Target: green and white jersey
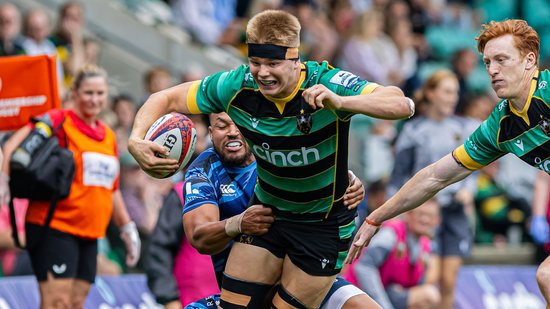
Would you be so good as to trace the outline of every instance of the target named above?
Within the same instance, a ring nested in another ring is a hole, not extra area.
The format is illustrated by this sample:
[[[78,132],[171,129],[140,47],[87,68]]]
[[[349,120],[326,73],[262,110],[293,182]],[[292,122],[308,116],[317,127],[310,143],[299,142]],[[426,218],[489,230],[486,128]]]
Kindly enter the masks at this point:
[[[541,72],[536,72],[531,84],[530,94],[522,111],[515,110],[507,100],[501,100],[497,105],[487,120],[483,122],[477,130],[467,139],[463,145],[454,150],[453,155],[457,161],[468,169],[477,170],[508,153],[512,153],[529,164],[550,174],[550,136],[550,108],[548,102],[550,102],[550,88],[548,84],[550,77],[550,72],[546,70]]]
[[[353,114],[349,112],[327,109],[312,110],[302,98],[302,91],[316,84],[322,84],[339,95],[350,96],[372,92],[378,85],[361,79],[354,74],[331,67],[328,63],[303,62],[299,83],[291,95],[283,99],[264,96],[260,91],[250,72],[249,67],[244,65],[232,71],[217,73],[193,84],[187,96],[187,106],[192,113],[210,113],[227,112],[238,127],[248,143],[257,160],[258,182],[254,193],[261,203],[274,207],[276,215],[288,219],[314,221],[323,219],[340,211],[344,193],[348,185],[347,163],[348,153],[348,135],[350,119]],[[297,117],[302,111],[311,114],[312,126],[309,134],[302,133],[297,127]]]

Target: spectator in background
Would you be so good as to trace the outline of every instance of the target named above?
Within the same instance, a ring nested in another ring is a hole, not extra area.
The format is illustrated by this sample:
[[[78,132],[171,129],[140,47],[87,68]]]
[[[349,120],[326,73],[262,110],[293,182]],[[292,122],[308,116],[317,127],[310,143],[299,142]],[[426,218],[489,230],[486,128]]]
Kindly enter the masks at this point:
[[[141,102],[145,102],[150,95],[157,92],[168,88],[173,85],[172,75],[169,69],[165,67],[161,66],[154,66],[147,71],[144,76],[144,80],[145,94]]]
[[[455,52],[452,58],[451,64],[452,66],[452,70],[456,75],[458,79],[459,85],[459,98],[457,106],[456,104],[455,112],[460,115],[463,114],[465,106],[467,103],[466,101],[469,96],[473,95],[472,91],[468,85],[468,79],[473,72],[476,68],[478,64],[478,56],[475,51],[469,48],[463,48],[465,49],[460,49]]]
[[[418,53],[420,60],[424,60],[428,59],[432,56],[431,49],[430,45],[426,38],[425,34],[426,30],[431,25],[433,21],[431,12],[433,11],[431,8],[433,1],[417,0],[405,0],[409,7],[408,11],[409,15],[409,20],[411,21],[413,34],[415,38],[415,47]]]
[[[226,29],[234,19],[236,15],[236,0],[204,0],[200,1],[192,0],[174,0],[171,5],[174,16],[175,23],[189,32],[196,41],[206,45],[218,45],[223,38],[222,35]]]
[[[469,97],[466,101],[466,103],[463,108],[462,115],[467,118],[478,121],[483,121],[488,118],[491,112],[494,108],[497,101],[493,97],[488,94],[477,94]]]
[[[23,24],[24,34],[24,38],[22,42],[22,46],[27,55],[45,55],[56,56],[56,48],[52,41],[48,38],[51,31],[50,19],[48,15],[44,10],[38,9],[32,9],[25,15]],[[63,67],[60,59],[57,59],[57,76],[60,96],[64,96],[65,89],[63,81],[64,79]]]
[[[410,21],[410,6],[405,1],[401,0],[393,0],[389,2],[385,8],[384,12],[386,17],[388,21],[400,19],[406,19]],[[411,24],[411,31],[412,29],[412,22]]]
[[[418,56],[414,46],[414,40],[411,23],[407,18],[401,18],[397,19],[387,19],[387,31],[394,44],[395,48],[389,48],[390,54],[389,58],[393,58],[398,61],[397,65],[398,71],[402,78],[402,83],[397,85],[403,89],[405,95],[412,95],[415,90],[420,87],[420,81],[417,72],[417,66]]]
[[[386,192],[387,188],[387,181],[384,179],[380,179],[372,182],[367,185],[364,207],[360,204],[358,207],[358,215],[356,219],[356,223],[360,224],[366,217],[385,202],[387,198]]]
[[[516,198],[510,195],[497,181],[497,176],[499,168],[499,161],[495,161],[480,170],[478,179],[477,192],[475,196],[476,210],[477,215],[475,239],[479,243],[490,243],[502,247],[508,244],[514,246],[520,245],[527,230],[526,224],[527,218],[531,217],[531,208],[527,201],[523,198]],[[541,216],[546,223],[545,212]]]
[[[366,205],[369,214],[375,210],[385,202],[387,198],[386,192],[387,188],[387,179],[379,179],[369,184],[367,190],[367,198]]]
[[[474,30],[474,26],[478,26],[474,22],[476,18],[471,7],[468,7],[464,1],[458,0],[448,0],[446,4],[442,7],[440,19],[440,26],[455,30],[455,31],[464,33],[465,32]]]
[[[59,10],[57,27],[54,33],[50,38],[56,47],[58,57],[61,61],[63,65],[64,75],[64,86],[68,88],[72,85],[72,80],[78,70],[84,63],[84,54],[83,33],[85,25],[84,7],[79,2],[73,1],[69,1],[62,5]]]
[[[27,247],[39,288],[42,308],[82,308],[91,285],[95,280],[98,251],[97,239],[103,237],[111,215],[122,232],[120,236],[125,242],[128,253],[126,261],[128,265],[134,266],[139,258],[140,242],[135,224],[129,217],[118,188],[118,173],[119,169],[114,132],[97,119],[98,114],[105,105],[108,94],[106,73],[100,68],[93,66],[86,66],[76,75],[72,92],[75,107],[69,110],[53,109],[41,116],[55,127],[61,126],[55,137],[73,153],[76,169],[70,195],[58,202],[48,229],[45,235],[43,224],[50,202],[31,200],[26,215],[26,233]],[[6,159],[2,166],[2,173],[9,174],[9,159],[17,146],[31,133],[33,126],[29,125],[20,129],[6,142],[4,152]],[[7,189],[0,187],[0,193]]]
[[[358,75],[362,78],[376,82],[383,85],[400,85],[405,81],[401,71],[400,58],[395,45],[391,39],[383,33],[384,27],[384,16],[381,11],[375,10],[371,10],[363,13],[355,20],[351,36],[348,41],[344,44],[340,60],[340,66],[344,69]]]
[[[116,122],[113,127],[116,134],[119,148],[119,153],[122,154],[127,152],[127,143],[137,109],[137,105],[134,99],[130,95],[126,94],[121,94],[113,98],[112,111],[116,119]]]
[[[85,37],[83,41],[84,55],[84,63],[89,64],[93,64],[97,65],[99,64],[99,60],[101,53],[102,48],[101,43],[98,39],[93,38],[89,37]]]
[[[334,27],[329,21],[324,11],[319,9],[318,1],[313,0],[282,0],[282,9],[296,16],[299,20],[302,26],[302,43],[300,51],[308,59],[319,62],[326,61],[332,62],[335,57],[340,43],[340,39]]]
[[[446,70],[441,70],[433,73],[425,82],[415,99],[421,108],[422,114],[406,123],[399,135],[395,147],[395,162],[389,183],[388,196],[393,196],[403,184],[418,171],[434,162],[461,144],[470,133],[474,131],[480,121],[472,122],[453,115],[457,103],[459,86],[455,74]],[[456,184],[442,191],[437,197],[442,209],[442,220],[435,237],[436,247],[434,251],[439,258],[435,259],[436,281],[440,284],[442,300],[441,308],[451,308],[454,302],[454,291],[458,274],[463,258],[469,256],[471,250],[472,232],[467,213],[473,216],[474,208],[474,196],[476,189],[476,179],[473,177],[467,181]]]
[[[434,267],[430,262],[431,256],[430,239],[434,234],[434,230],[439,222],[439,205],[435,198],[427,201],[421,206],[405,214],[403,219],[396,219],[385,222],[377,235],[373,238],[369,247],[365,249],[359,259],[349,267],[344,277],[362,289],[385,309],[434,309],[439,308],[440,294],[436,285],[424,282],[429,268]]]
[[[149,208],[145,203],[146,188],[151,182],[148,177],[147,174],[140,170],[139,165],[127,151],[120,155],[121,172],[120,179],[121,194],[127,208],[129,216],[135,223],[141,235],[142,242],[145,243],[146,238],[150,233],[152,231],[156,221],[157,212]]]
[[[199,80],[203,78],[207,75],[203,67],[199,65],[195,64],[190,64],[185,70],[181,72],[180,81],[183,82],[187,82],[192,81]]]
[[[0,4],[0,56],[20,55],[25,53],[21,43],[23,39],[20,34],[21,24],[21,15],[18,9],[14,4],[8,2]]]

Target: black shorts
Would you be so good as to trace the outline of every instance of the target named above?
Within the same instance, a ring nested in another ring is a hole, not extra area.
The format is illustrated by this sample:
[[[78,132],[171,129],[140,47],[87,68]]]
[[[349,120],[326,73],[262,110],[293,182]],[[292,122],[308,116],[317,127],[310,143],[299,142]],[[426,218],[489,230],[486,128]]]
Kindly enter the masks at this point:
[[[355,227],[355,211],[349,211],[334,218],[330,218],[324,221],[314,222],[305,222],[282,220],[276,220],[265,235],[255,236],[242,234],[238,238],[239,242],[265,248],[279,258],[284,258],[287,254],[295,265],[308,274],[314,276],[331,276],[339,273],[346,257]]]
[[[29,254],[34,273],[38,281],[46,281],[48,272],[52,274],[54,278],[72,278],[81,279],[93,283],[96,275],[97,259],[98,248],[96,239],[90,239],[82,238],[50,228],[44,234],[44,228],[38,225],[26,223],[25,228],[26,228],[27,250]]]
[[[473,238],[472,228],[469,220],[464,210],[464,206],[456,202],[451,203],[451,204],[441,208],[441,221],[440,225],[437,229],[434,241],[434,253],[441,257],[453,256],[466,257],[470,256]]]

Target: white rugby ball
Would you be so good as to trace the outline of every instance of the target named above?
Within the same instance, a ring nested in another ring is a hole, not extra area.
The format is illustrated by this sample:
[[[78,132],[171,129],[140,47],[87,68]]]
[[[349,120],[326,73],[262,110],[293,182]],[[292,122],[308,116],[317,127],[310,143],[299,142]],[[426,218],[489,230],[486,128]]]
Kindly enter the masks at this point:
[[[195,150],[196,138],[196,130],[192,121],[186,116],[180,113],[172,112],[172,113],[164,115],[155,121],[146,134],[144,138],[163,146],[169,150],[169,155],[166,157],[178,160],[179,164],[178,170],[172,173],[168,173],[156,178],[166,178],[174,175],[180,172],[189,162]]]

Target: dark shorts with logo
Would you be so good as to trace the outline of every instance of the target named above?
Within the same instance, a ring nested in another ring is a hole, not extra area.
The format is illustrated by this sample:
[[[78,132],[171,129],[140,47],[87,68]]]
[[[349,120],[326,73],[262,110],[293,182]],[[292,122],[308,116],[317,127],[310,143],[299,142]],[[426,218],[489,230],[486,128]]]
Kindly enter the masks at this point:
[[[86,239],[49,228],[45,234],[42,226],[27,223],[25,226],[26,230],[27,248],[35,275],[38,281],[46,281],[48,272],[52,274],[54,278],[72,278],[81,279],[93,283],[96,275],[97,257],[98,250],[96,239]]]
[[[314,222],[292,221],[282,218],[275,213],[277,219],[266,234],[259,236],[252,236],[243,234],[238,237],[239,242],[265,248],[279,258],[283,258],[287,255],[295,265],[308,274],[314,276],[331,276],[339,273],[349,249],[355,227],[354,219],[356,211],[346,211],[323,221]]]

